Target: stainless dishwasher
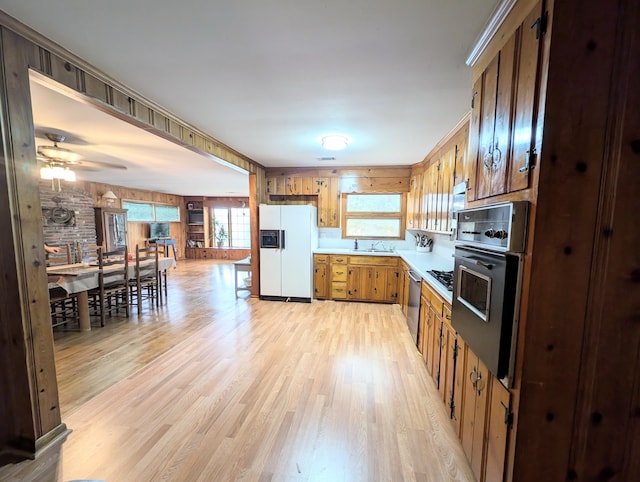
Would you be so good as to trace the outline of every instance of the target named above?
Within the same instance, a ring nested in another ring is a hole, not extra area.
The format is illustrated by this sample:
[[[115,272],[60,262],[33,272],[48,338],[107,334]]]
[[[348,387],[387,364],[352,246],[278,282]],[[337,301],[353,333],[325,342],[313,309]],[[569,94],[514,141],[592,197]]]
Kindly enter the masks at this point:
[[[416,345],[418,341],[419,317],[421,288],[422,279],[420,275],[413,271],[409,270],[408,274],[410,279],[409,286],[408,306],[407,315],[407,322],[409,331]]]

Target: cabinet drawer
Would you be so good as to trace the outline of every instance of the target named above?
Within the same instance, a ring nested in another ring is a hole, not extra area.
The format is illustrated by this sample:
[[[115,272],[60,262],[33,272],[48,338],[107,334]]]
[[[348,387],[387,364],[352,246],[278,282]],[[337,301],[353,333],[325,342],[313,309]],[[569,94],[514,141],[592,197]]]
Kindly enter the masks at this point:
[[[430,286],[426,281],[422,281],[421,294],[432,306],[438,315],[441,316],[443,315],[443,311],[444,301]]]
[[[314,255],[314,263],[319,264],[328,264],[329,262],[329,255]]]
[[[331,299],[346,299],[347,295],[346,282],[331,282]]]
[[[331,268],[331,280],[334,281],[342,281],[346,282],[347,280],[347,266],[345,265],[332,265]]]
[[[330,262],[333,264],[347,264],[347,256],[339,255],[331,255],[330,258]]]
[[[349,256],[349,265],[358,265],[381,266],[396,267],[398,262],[398,258],[394,257],[382,256],[369,256],[360,255],[356,256]]]

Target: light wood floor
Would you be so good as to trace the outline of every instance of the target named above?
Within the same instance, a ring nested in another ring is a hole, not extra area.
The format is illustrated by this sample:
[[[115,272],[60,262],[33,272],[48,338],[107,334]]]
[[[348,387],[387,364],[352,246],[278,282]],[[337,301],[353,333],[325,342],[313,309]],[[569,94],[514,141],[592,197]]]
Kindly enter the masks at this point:
[[[0,480],[67,481],[81,479],[96,479],[114,482],[174,480],[179,481],[474,481],[473,477],[435,388],[410,337],[399,306],[335,302],[293,303],[269,302],[249,298],[246,292],[234,298],[232,265],[204,260],[182,261],[169,274],[169,302],[158,310],[147,306],[140,317],[114,321],[89,333],[56,333],[56,359],[63,420],[73,431],[60,449],[47,450],[38,460],[0,468]]]

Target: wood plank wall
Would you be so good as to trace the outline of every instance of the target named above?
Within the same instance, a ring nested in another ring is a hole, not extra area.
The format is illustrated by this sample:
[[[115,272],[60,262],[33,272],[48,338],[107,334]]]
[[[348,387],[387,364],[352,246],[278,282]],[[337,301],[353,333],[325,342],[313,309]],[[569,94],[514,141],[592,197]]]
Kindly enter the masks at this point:
[[[318,177],[339,178],[339,193],[359,192],[363,193],[386,192],[408,192],[411,170],[411,166],[368,166],[366,167],[342,167],[308,168],[293,167],[281,168],[265,168],[265,177],[286,176]]]

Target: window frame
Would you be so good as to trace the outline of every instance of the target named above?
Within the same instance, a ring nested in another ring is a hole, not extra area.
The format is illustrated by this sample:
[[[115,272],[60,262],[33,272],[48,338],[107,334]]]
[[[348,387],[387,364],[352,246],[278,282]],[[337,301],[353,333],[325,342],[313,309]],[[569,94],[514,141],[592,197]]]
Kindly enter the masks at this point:
[[[138,222],[142,223],[153,222],[165,222],[170,223],[177,222],[181,222],[180,209],[179,207],[172,204],[164,203],[159,203],[148,201],[131,200],[123,199],[121,202],[122,209],[127,209],[127,222]],[[129,212],[130,210],[125,207],[126,204],[132,205],[130,204],[146,205],[151,207],[152,213],[152,219],[131,219]],[[177,215],[177,219],[175,220],[157,219],[156,210],[157,205],[165,206],[175,208]]]
[[[403,240],[406,227],[406,192],[379,192],[375,193],[363,192],[341,193],[341,230],[343,239],[356,239],[360,238],[386,240]],[[347,212],[348,200],[349,195],[364,195],[371,196],[382,195],[396,195],[400,196],[400,211],[396,212],[385,212],[369,211]],[[347,225],[349,219],[367,219],[371,220],[382,219],[388,219],[399,220],[399,231],[398,236],[367,236],[358,235],[356,236],[347,234]]]

